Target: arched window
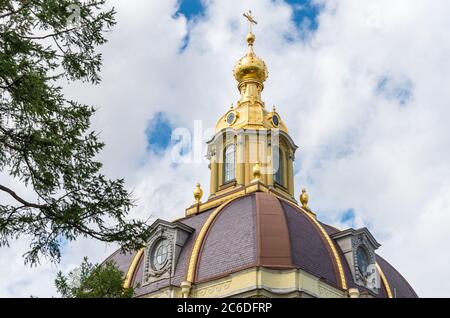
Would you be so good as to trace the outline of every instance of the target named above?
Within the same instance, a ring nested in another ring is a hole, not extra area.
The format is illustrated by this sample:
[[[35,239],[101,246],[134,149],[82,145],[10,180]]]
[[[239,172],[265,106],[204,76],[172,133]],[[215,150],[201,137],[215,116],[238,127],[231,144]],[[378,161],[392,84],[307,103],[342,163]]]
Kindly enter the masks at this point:
[[[274,175],[274,179],[275,183],[279,184],[284,186],[283,169],[284,171],[284,158],[283,153],[279,147],[274,147],[274,161],[273,163],[275,171]]]
[[[366,276],[367,274],[367,270],[369,265],[369,258],[367,253],[365,249],[361,246],[359,246],[356,251],[357,265],[360,272],[363,276]]]
[[[225,148],[224,153],[224,161],[223,167],[224,183],[226,183],[234,180],[235,178],[235,147],[234,145],[230,145]]]

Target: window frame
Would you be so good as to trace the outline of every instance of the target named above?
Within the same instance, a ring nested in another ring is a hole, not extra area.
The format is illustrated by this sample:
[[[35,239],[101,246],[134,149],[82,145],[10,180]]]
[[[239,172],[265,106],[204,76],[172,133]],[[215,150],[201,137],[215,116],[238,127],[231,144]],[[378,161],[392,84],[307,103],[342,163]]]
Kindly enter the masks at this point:
[[[223,185],[225,185],[234,182],[236,179],[236,146],[233,142],[224,148],[223,153],[223,167],[222,171],[223,179]],[[232,164],[227,163],[229,149],[233,149],[232,153],[233,159]],[[228,172],[231,171],[232,175],[231,174],[227,180],[227,178]],[[231,167],[231,169],[227,170],[228,167]]]
[[[274,150],[279,150],[277,151],[278,163],[278,169],[273,175],[273,179],[275,184],[285,188],[284,166],[284,153],[280,146],[276,146],[275,145]]]

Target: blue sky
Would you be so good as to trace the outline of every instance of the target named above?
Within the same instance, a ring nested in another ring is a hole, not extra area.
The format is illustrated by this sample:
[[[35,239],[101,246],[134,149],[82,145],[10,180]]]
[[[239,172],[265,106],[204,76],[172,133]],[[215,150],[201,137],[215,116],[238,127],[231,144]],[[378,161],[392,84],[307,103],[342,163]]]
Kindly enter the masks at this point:
[[[410,80],[404,79],[397,81],[392,78],[393,77],[385,76],[379,80],[376,93],[380,95],[389,100],[397,101],[399,105],[404,106],[411,100],[413,92],[413,85]]]
[[[281,0],[293,7],[293,14],[292,19],[300,30],[315,31],[318,27],[318,15],[320,14],[321,6],[310,0]],[[176,13],[176,15],[183,15],[190,21],[202,15],[205,10],[204,0],[179,0],[179,9]],[[189,45],[189,34],[187,34],[179,50],[182,51]],[[288,40],[292,40],[291,38],[287,38]]]
[[[148,127],[146,131],[147,140],[148,144],[148,150],[153,152],[158,153],[163,151],[169,147],[173,128],[171,123],[167,116],[167,114],[163,112],[158,112],[150,121]]]
[[[304,23],[308,23],[309,29],[314,30],[318,29],[318,21],[317,19],[321,9],[319,5],[314,4],[309,0],[285,0],[285,2],[289,4],[294,8],[294,14],[293,19],[298,26],[300,26]]]
[[[294,10],[294,14],[293,18],[296,24],[300,26],[304,23],[308,23],[310,29],[315,30],[317,29],[318,25],[317,17],[320,12],[320,5],[315,4],[308,0],[283,0],[287,3],[292,6]],[[183,14],[189,21],[199,16],[204,12],[205,8],[204,4],[202,0],[179,0],[179,8],[177,14]]]
[[[317,29],[318,25],[317,17],[320,11],[320,6],[312,3],[312,1],[308,0],[283,0],[287,3],[292,6],[294,10],[294,14],[293,19],[297,25],[302,25],[306,20],[311,27],[309,28],[314,30]],[[190,20],[202,14],[205,8],[202,0],[179,0],[179,6],[178,14],[182,14],[189,20]]]
[[[201,14],[204,10],[204,6],[201,0],[179,0],[179,5],[180,5],[179,9],[177,13],[182,14],[189,20]]]
[[[350,209],[348,210],[342,214],[341,219],[340,218],[341,223],[345,224],[351,227],[354,227],[355,225],[355,213],[354,209]]]

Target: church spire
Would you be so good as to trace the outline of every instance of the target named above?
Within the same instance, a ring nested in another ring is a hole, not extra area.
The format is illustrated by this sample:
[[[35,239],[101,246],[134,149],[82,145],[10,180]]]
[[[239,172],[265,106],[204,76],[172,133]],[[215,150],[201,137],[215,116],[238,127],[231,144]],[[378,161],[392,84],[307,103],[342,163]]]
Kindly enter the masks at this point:
[[[238,82],[238,88],[241,94],[241,98],[238,104],[247,103],[252,103],[257,102],[264,108],[264,104],[261,99],[261,93],[264,88],[263,82],[264,83],[268,76],[268,71],[265,62],[255,54],[253,47],[257,37],[253,33],[253,25],[257,24],[250,10],[249,12],[243,15],[249,20],[249,32],[247,36],[248,49],[246,55],[240,59],[234,69],[234,74],[235,78]]]
[[[263,59],[257,56],[254,50],[256,37],[253,31],[253,26],[258,24],[250,11],[243,16],[248,20],[249,26],[249,30],[246,39],[248,46],[246,54],[238,61],[233,70],[234,77],[238,83],[238,88],[240,93],[240,97],[235,108],[231,109],[224,117],[220,118],[216,125],[216,133],[228,128],[239,129],[257,129],[268,130],[275,128],[288,134],[288,129],[276,111],[266,110],[265,103],[262,99],[261,94],[264,88],[264,84],[268,77],[268,69]]]

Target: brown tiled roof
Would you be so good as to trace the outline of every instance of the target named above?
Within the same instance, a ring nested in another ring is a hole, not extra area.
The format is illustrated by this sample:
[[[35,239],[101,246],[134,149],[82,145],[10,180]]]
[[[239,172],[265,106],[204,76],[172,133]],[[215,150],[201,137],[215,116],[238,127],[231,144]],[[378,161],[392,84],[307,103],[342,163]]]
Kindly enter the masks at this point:
[[[326,243],[318,230],[308,219],[305,215],[287,203],[283,202],[282,205],[287,218],[292,248],[292,256],[294,264],[301,269],[323,279],[328,283],[337,287],[339,286],[332,257]]]
[[[251,265],[255,265],[256,255],[256,238],[255,236],[256,220],[254,212],[255,197],[248,197],[235,200],[230,203],[216,218],[207,235],[201,250],[197,270],[196,280],[201,281],[232,272]]]
[[[315,276],[340,289],[340,286],[335,261],[327,243],[316,225],[297,207],[291,205],[271,194],[263,193],[254,193],[234,200],[224,207],[215,218],[204,238],[196,268],[195,282],[201,282],[215,279],[243,269],[258,266],[270,268],[298,268],[310,273]],[[179,221],[191,227],[194,231],[185,243],[178,260],[174,276],[171,280],[163,280],[140,287],[137,291],[137,295],[143,295],[171,285],[178,286],[185,280],[193,246],[203,225],[214,209]],[[418,297],[404,278],[388,263],[377,255],[377,260],[385,275],[391,287],[392,292],[398,297]],[[117,252],[109,258],[116,261],[120,269],[126,273],[136,253],[126,254]],[[342,264],[348,287],[356,287],[351,275],[350,268],[337,244],[335,244]],[[143,279],[143,261],[141,260],[134,275],[133,282],[135,286]],[[321,224],[329,236],[340,231],[325,224]],[[386,297],[384,286],[378,294],[373,296]]]

